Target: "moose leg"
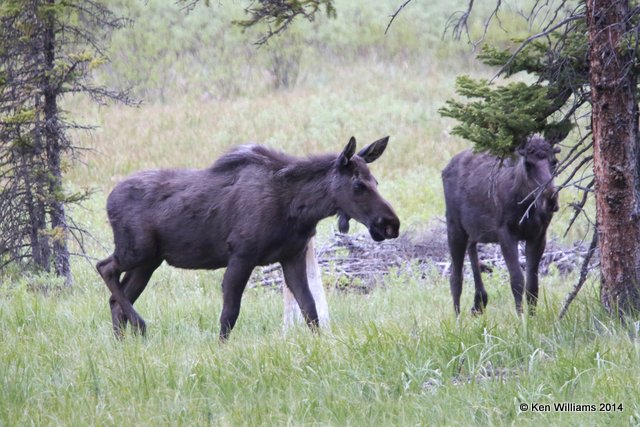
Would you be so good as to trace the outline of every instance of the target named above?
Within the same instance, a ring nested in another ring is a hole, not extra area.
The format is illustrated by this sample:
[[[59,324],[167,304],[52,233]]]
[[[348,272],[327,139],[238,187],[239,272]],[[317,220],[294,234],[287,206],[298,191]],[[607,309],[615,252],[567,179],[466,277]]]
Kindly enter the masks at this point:
[[[472,314],[482,314],[488,302],[488,296],[482,281],[480,267],[477,250],[477,242],[471,242],[467,249],[473,275],[475,287],[474,305],[472,309]]]
[[[136,312],[131,303],[126,297],[119,281],[119,278],[122,272],[117,262],[112,255],[111,256],[99,262],[96,266],[99,273],[102,277],[111,292],[114,299],[120,306],[126,319],[130,322],[134,328],[144,334],[146,327],[145,323],[141,316]]]
[[[125,275],[121,282],[121,286],[126,297],[133,305],[143,291],[146,287],[154,271],[158,268],[162,261],[160,260],[155,260],[125,273]],[[127,319],[120,305],[116,303],[115,299],[112,294],[109,300],[112,316],[112,325],[116,336],[122,336],[123,331],[126,326]],[[139,333],[144,331],[135,331]]]
[[[454,227],[449,224],[448,229],[448,240],[451,258],[450,288],[453,300],[454,309],[457,317],[460,313],[460,299],[462,291],[463,281],[463,269],[465,252],[467,247],[468,236],[463,230],[454,230]]]
[[[307,245],[305,259],[308,285],[316,306],[320,327],[327,327],[329,322],[329,313],[327,301],[321,277],[321,271],[315,253],[315,237],[312,237]],[[285,331],[293,325],[295,321],[302,322],[303,318],[302,314],[293,294],[286,284],[283,288],[284,310],[284,329]]]
[[[109,304],[112,317],[112,323],[114,334],[117,338],[122,338],[124,334],[124,329],[126,328],[127,320],[123,310],[120,305],[116,302],[115,298],[112,294],[109,298]],[[128,283],[131,278],[132,274],[131,272],[126,272],[121,282],[121,288],[125,289]]]
[[[225,341],[228,337],[236,322],[240,311],[242,295],[254,267],[255,266],[243,260],[236,258],[230,260],[224,275],[222,284],[223,296],[223,306],[220,318],[220,341]]]
[[[293,294],[302,312],[304,318],[306,322],[312,330],[316,330],[319,324],[319,321],[315,302],[308,285],[305,255],[306,250],[287,260],[281,261],[286,285],[287,285]]]
[[[522,314],[522,299],[524,288],[524,276],[519,263],[518,248],[518,243],[517,239],[506,231],[500,235],[500,246],[510,275],[511,289],[515,300],[516,310],[518,314]]]
[[[526,294],[529,314],[534,315],[535,314],[538,297],[538,292],[539,288],[538,277],[539,264],[543,255],[546,244],[546,237],[542,235],[542,238],[526,242],[525,255],[526,253],[526,272],[527,276],[526,287]]]

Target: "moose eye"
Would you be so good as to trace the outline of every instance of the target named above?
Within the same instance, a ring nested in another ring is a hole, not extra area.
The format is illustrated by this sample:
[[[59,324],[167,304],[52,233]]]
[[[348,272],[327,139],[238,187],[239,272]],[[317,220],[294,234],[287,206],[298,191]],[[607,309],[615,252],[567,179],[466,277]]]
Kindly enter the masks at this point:
[[[366,186],[365,185],[362,181],[358,180],[355,180],[353,184],[353,188],[354,192],[358,193],[362,193],[363,192],[366,190]]]

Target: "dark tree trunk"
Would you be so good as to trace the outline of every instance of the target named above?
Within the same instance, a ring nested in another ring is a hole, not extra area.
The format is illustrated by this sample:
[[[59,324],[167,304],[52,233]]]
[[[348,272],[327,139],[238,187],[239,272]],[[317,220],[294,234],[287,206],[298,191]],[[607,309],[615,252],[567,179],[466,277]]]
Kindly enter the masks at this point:
[[[31,132],[32,136],[32,147],[22,151],[22,158],[21,171],[25,189],[30,228],[32,258],[37,267],[49,273],[51,265],[51,250],[47,225],[46,176],[45,169],[42,164],[45,152],[43,133],[42,95],[37,92],[34,97],[35,120],[34,128]],[[29,61],[38,64],[42,56],[42,32],[39,28],[36,32],[37,36],[30,41],[31,53]],[[34,8],[34,16],[38,16]],[[19,99],[15,95],[12,99]],[[35,69],[40,68],[37,64]]]
[[[48,172],[48,191],[50,198],[50,213],[54,259],[55,271],[58,276],[65,277],[66,283],[70,285],[72,280],[67,242],[68,229],[62,193],[62,181],[61,158],[62,151],[61,142],[62,138],[58,113],[57,100],[59,90],[53,78],[55,71],[55,23],[52,12],[49,12],[45,19],[44,46],[45,68],[43,87],[44,94],[45,135]],[[46,4],[53,5],[55,0],[46,0]]]
[[[33,166],[31,162],[23,161],[20,167],[20,174],[24,183],[25,197],[27,204],[27,211],[29,219],[29,235],[33,261],[40,268],[45,271],[49,271],[50,267],[50,263],[51,253],[46,231],[47,227],[46,220],[46,211],[42,197],[44,194],[42,191],[42,182],[37,182],[38,178],[33,178],[34,172],[28,167]]]
[[[596,200],[599,246],[601,257],[601,301],[609,311],[621,315],[640,311],[640,283],[638,269],[640,265],[640,237],[638,177],[638,111],[636,93],[636,73],[633,67],[633,51],[626,46],[624,35],[628,28],[629,5],[627,0],[587,0],[587,22],[589,34],[590,81],[592,98],[592,124],[594,143],[594,164],[596,188]]]

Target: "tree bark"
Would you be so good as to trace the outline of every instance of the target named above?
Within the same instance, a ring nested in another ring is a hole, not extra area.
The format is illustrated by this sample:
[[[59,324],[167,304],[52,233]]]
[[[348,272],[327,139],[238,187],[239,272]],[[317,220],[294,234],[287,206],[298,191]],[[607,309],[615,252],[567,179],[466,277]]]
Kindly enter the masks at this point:
[[[32,258],[37,267],[44,271],[50,272],[51,256],[51,249],[47,231],[47,212],[45,170],[43,163],[45,151],[44,139],[41,130],[43,126],[42,101],[42,95],[38,93],[34,96],[35,119],[34,128],[31,133],[32,139],[32,147],[21,151],[22,161],[20,166],[27,201],[26,206],[29,218]],[[37,4],[31,3],[28,7],[38,28],[35,32],[36,36],[30,40],[31,56],[27,59],[32,65],[31,71],[36,73],[33,79],[37,80],[37,73],[42,55],[42,35],[41,25],[37,21]],[[15,94],[12,99],[20,99]]]
[[[608,311],[618,315],[629,314],[640,311],[640,283],[638,269],[640,265],[640,239],[638,169],[638,111],[636,95],[636,73],[633,67],[633,51],[627,45],[624,37],[628,25],[629,7],[628,0],[587,0],[587,21],[589,36],[590,79],[592,103],[592,122],[594,153],[595,188],[599,246],[601,259],[601,301]]]

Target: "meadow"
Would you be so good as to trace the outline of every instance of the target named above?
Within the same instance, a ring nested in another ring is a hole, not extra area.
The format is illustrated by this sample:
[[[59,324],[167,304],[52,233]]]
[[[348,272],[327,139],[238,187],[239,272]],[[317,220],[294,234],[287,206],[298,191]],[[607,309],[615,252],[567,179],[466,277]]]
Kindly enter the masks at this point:
[[[230,147],[250,142],[262,143],[298,156],[341,150],[353,134],[361,145],[390,134],[388,151],[371,167],[380,184],[380,192],[392,203],[402,221],[402,232],[416,234],[442,223],[445,209],[439,173],[453,155],[471,145],[449,134],[453,123],[436,112],[454,94],[455,76],[461,73],[489,77],[496,71],[480,66],[468,44],[441,37],[448,16],[465,2],[417,2],[401,14],[385,37],[384,30],[397,2],[336,2],[338,18],[297,25],[284,37],[257,49],[258,30],[242,32],[228,23],[243,16],[238,2],[201,7],[187,16],[170,2],[111,0],[109,5],[136,18],[136,25],[114,34],[111,44],[111,63],[95,72],[98,82],[129,87],[144,102],[138,107],[99,105],[81,97],[65,99],[65,110],[79,122],[99,126],[92,132],[73,135],[79,146],[86,148],[77,162],[68,164],[67,191],[91,190],[90,199],[70,213],[92,235],[84,240],[88,257],[73,260],[74,286],[69,289],[53,276],[7,272],[0,281],[0,425],[541,425],[640,425],[639,333],[637,324],[621,324],[599,306],[597,273],[592,273],[564,320],[557,319],[564,298],[577,280],[576,272],[565,276],[556,270],[543,277],[538,314],[534,317],[517,317],[506,271],[498,269],[484,275],[490,300],[486,315],[471,317],[472,281],[467,267],[461,317],[455,320],[447,279],[434,270],[425,277],[412,269],[393,271],[366,295],[334,288],[336,272],[324,271],[331,316],[330,329],[312,335],[305,326],[282,332],[282,293],[277,287],[253,286],[245,291],[241,315],[228,343],[218,343],[222,272],[181,271],[162,265],[135,306],[148,323],[146,337],[128,335],[120,342],[112,336],[107,289],[92,265],[109,254],[113,245],[104,207],[107,195],[116,182],[136,170],[166,167],[206,167]],[[561,194],[561,210],[552,223],[550,238],[568,247],[590,237],[587,222],[581,220],[565,235],[575,195],[568,191]],[[486,39],[504,44],[527,29],[514,12],[503,17],[503,29],[493,29]],[[332,217],[319,224],[319,246],[327,242],[337,225]],[[585,411],[563,411],[554,404],[588,405]],[[481,31],[482,21],[472,21],[471,31]],[[354,226],[350,233],[365,233],[363,226]],[[284,85],[285,74],[294,80]]]

